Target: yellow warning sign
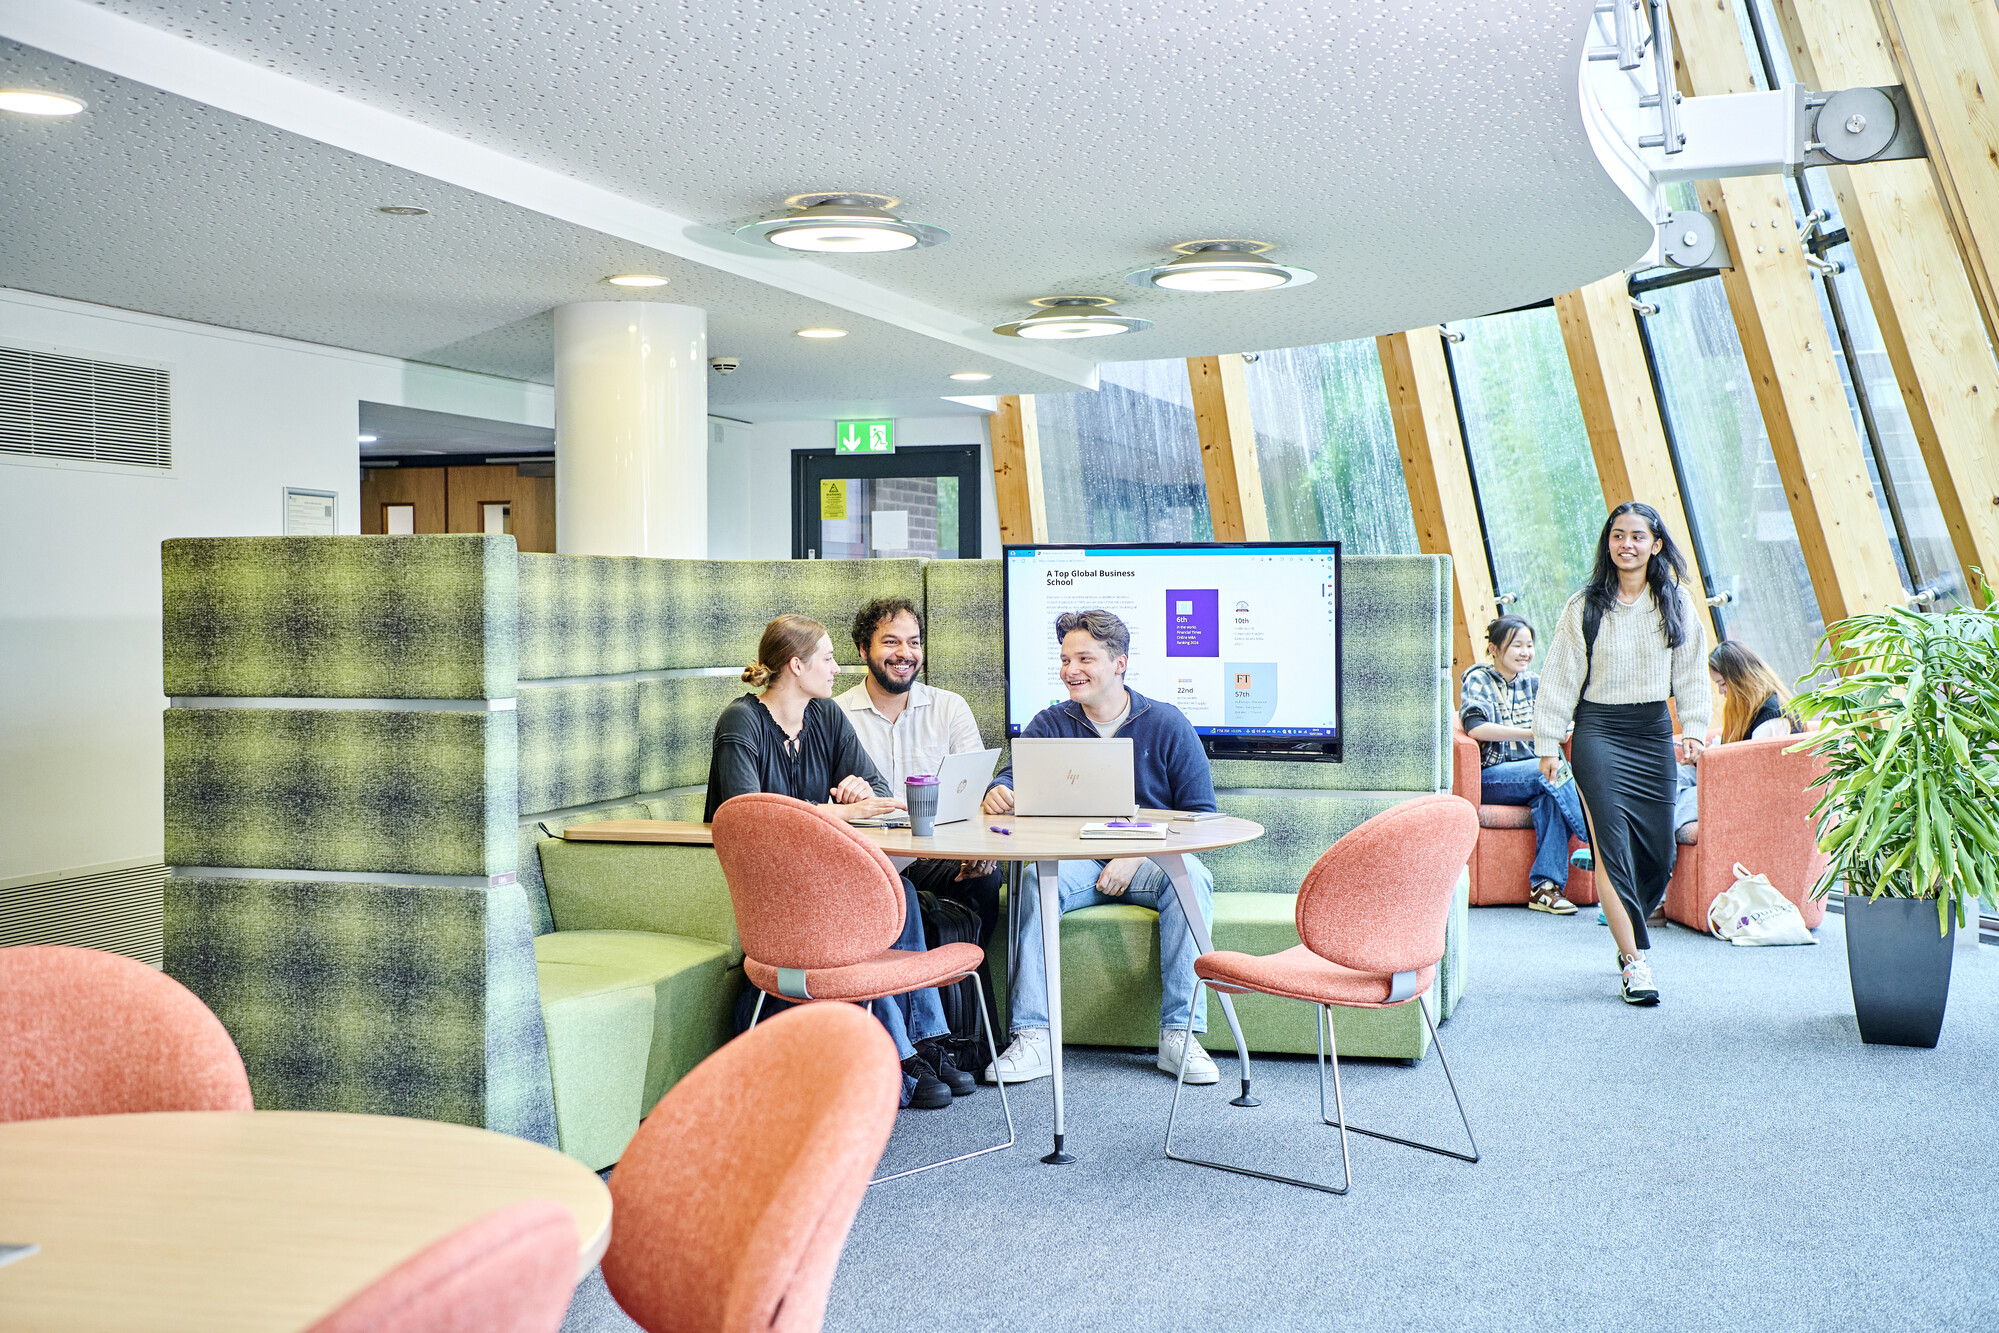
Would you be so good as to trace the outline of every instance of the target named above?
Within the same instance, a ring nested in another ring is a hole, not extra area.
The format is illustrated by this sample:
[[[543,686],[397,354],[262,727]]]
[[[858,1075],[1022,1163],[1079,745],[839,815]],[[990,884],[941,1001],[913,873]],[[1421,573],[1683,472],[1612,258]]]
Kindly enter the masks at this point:
[[[845,520],[848,516],[847,479],[826,479],[821,482],[821,520]]]

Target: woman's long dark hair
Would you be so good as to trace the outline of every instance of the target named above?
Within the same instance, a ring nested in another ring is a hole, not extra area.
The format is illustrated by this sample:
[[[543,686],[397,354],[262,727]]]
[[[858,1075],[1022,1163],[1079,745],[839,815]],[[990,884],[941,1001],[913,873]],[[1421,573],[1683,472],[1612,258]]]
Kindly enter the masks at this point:
[[[1584,589],[1587,607],[1600,618],[1615,607],[1618,587],[1618,572],[1608,553],[1608,538],[1617,519],[1628,514],[1635,514],[1647,522],[1658,546],[1647,562],[1646,578],[1660,612],[1669,648],[1677,648],[1684,642],[1688,629],[1677,587],[1689,579],[1686,561],[1668,532],[1659,513],[1653,506],[1630,500],[1615,507],[1608,516],[1599,535],[1593,572]]]

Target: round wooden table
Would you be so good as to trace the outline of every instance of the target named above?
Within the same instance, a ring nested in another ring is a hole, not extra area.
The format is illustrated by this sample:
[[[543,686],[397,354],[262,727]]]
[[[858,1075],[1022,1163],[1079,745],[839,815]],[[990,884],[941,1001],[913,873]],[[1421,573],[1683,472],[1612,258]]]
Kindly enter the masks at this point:
[[[1037,863],[1041,932],[1047,982],[1051,1046],[1051,1086],[1054,1108],[1053,1151],[1041,1159],[1048,1164],[1065,1164],[1074,1160],[1065,1150],[1058,875],[1060,861],[1145,857],[1158,864],[1169,877],[1200,953],[1212,952],[1212,938],[1184,865],[1183,856],[1247,842],[1263,835],[1264,827],[1252,821],[1226,816],[1174,819],[1173,812],[1141,810],[1138,818],[1169,824],[1165,840],[1085,839],[1079,835],[1084,819],[979,815],[972,819],[936,826],[933,837],[917,838],[906,828],[862,828],[899,865],[914,859],[958,859]],[[633,820],[574,825],[561,830],[565,840],[712,845],[712,826],[696,822]],[[1216,992],[1240,1057],[1241,1090],[1233,1105],[1251,1106],[1247,1048],[1230,996]],[[1006,945],[1011,949],[1014,931],[1009,926]]]
[[[577,1224],[579,1274],[588,1273],[609,1243],[610,1193],[593,1171],[551,1149],[499,1133],[439,1122],[355,1114],[278,1112],[164,1112],[0,1123],[0,1243],[33,1242],[41,1250],[0,1268],[0,1329],[83,1330],[293,1331],[304,1328],[424,1246],[495,1209],[531,1198],[552,1197],[569,1208]]]

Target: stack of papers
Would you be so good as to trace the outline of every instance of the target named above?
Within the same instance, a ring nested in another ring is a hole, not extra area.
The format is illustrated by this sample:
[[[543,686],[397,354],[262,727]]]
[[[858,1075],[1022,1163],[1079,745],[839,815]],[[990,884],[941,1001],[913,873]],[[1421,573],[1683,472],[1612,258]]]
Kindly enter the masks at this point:
[[[1164,839],[1167,835],[1166,824],[1136,820],[1114,820],[1082,824],[1078,834],[1083,839]]]

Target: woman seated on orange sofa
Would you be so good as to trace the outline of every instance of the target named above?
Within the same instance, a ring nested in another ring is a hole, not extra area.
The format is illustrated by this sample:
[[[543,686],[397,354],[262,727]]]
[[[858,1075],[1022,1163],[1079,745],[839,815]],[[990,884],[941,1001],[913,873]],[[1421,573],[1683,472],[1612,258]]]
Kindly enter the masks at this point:
[[[1803,732],[1803,725],[1784,708],[1791,696],[1771,669],[1755,651],[1738,642],[1725,641],[1710,652],[1708,667],[1715,693],[1723,707],[1718,743],[1786,736]],[[1683,845],[1695,844],[1698,834],[1697,768],[1682,764],[1675,808],[1676,841]]]

